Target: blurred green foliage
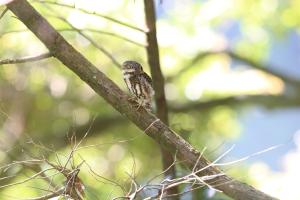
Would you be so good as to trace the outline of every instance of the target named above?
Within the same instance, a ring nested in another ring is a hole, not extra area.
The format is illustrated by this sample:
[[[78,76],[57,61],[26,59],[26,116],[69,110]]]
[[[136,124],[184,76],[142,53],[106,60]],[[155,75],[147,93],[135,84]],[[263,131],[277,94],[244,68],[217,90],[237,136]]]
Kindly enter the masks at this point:
[[[50,58],[42,61],[20,64],[4,65],[0,67],[0,144],[2,151],[0,155],[0,163],[4,165],[15,160],[29,159],[29,154],[48,156],[53,162],[57,159],[54,153],[40,147],[45,146],[56,151],[62,163],[72,148],[69,138],[73,134],[78,135],[77,142],[92,127],[98,123],[98,130],[93,129],[82,142],[81,147],[86,147],[77,151],[74,158],[77,165],[84,159],[96,173],[129,187],[130,180],[129,175],[135,166],[135,175],[139,183],[143,183],[161,171],[161,165],[158,145],[156,144],[106,103],[102,98],[98,96],[81,80],[54,58]],[[178,74],[193,58],[199,51],[218,50],[229,46],[241,54],[258,61],[264,60],[270,49],[270,38],[284,38],[286,33],[293,29],[299,32],[300,22],[300,0],[249,0],[239,1],[235,0],[221,1],[179,1],[172,3],[165,1],[157,5],[159,9],[158,22],[158,37],[160,45],[160,55],[165,77],[173,76],[172,81],[167,83],[167,98],[170,105],[188,104],[192,101],[228,96],[233,94],[229,91],[207,89],[195,99],[190,99],[187,95],[187,86],[194,77],[206,71],[217,61],[229,66],[232,60],[225,55],[214,55],[195,63],[182,73]],[[130,42],[101,33],[84,31],[88,29],[111,32],[145,45],[145,34],[94,15],[90,15],[77,10],[50,4],[31,1],[32,5],[57,29],[70,29],[69,25],[56,17],[62,17],[87,34],[97,43],[107,50],[119,63],[129,59],[141,62],[148,73],[149,71],[146,61],[145,49]],[[238,138],[241,129],[237,121],[237,109],[220,105],[204,111],[198,110],[187,112],[174,113],[170,110],[170,126],[200,150],[207,146],[210,152],[223,142]],[[12,13],[8,12],[0,21],[0,60],[7,58],[17,58],[37,55],[48,51],[38,40]],[[93,2],[77,1],[78,7],[93,10],[139,27],[144,27],[144,21],[142,1],[119,1]],[[106,56],[75,30],[71,31],[61,31],[62,35],[77,49],[124,90],[126,90],[119,68]],[[122,190],[109,184],[103,184],[92,175],[87,165],[82,165],[80,176],[86,184],[89,199],[105,199],[122,194]],[[37,196],[46,193],[42,189],[48,186],[45,181],[37,180],[0,190],[1,199],[26,198]],[[231,45],[218,30],[233,21],[239,23],[240,36]],[[6,175],[18,174],[9,182],[18,182],[33,174],[32,170],[19,166],[5,171]],[[240,169],[228,172],[237,176],[248,171]],[[64,178],[55,176],[53,182],[61,182]],[[206,155],[213,160],[218,156],[213,153]],[[111,119],[109,123],[104,122],[107,118]],[[21,151],[21,147],[26,147],[26,151]],[[36,144],[29,143],[32,139]],[[185,171],[181,168],[179,174]],[[1,11],[6,7],[2,6]]]

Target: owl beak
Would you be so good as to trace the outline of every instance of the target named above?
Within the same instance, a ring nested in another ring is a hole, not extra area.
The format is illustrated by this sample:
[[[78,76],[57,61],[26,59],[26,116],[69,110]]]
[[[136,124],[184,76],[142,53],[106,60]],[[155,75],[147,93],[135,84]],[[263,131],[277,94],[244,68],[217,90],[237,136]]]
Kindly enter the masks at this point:
[[[129,64],[126,60],[122,65],[123,68],[126,69],[127,69],[131,67],[127,64]]]

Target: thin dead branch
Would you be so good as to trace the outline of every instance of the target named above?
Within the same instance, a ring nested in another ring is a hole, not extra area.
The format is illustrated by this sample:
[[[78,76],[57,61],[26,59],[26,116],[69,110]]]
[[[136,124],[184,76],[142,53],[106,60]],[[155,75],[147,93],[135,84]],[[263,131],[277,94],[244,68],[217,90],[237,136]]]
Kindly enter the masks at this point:
[[[156,117],[142,108],[138,112],[135,108],[134,103],[128,101],[129,97],[122,90],[70,45],[26,0],[11,1],[7,6],[40,40],[41,40],[53,55],[67,67],[79,76],[84,81],[88,84],[101,96],[118,111],[124,114],[135,124],[142,130],[144,130],[153,122],[157,119]],[[185,164],[191,168],[193,168],[195,163],[196,163],[200,153],[162,122],[158,121],[149,128],[147,134],[167,149],[174,153],[178,150],[178,157],[183,160],[185,160]],[[232,198],[237,199],[251,200],[255,199],[259,200],[274,199],[249,185],[243,183],[224,174],[213,179],[228,184],[219,185],[215,188],[220,190]],[[203,174],[209,176],[223,173],[216,167],[210,167],[203,171]],[[197,169],[207,166],[210,162],[203,157],[200,158]],[[40,28],[42,25],[43,29]]]
[[[100,34],[110,36],[130,43],[140,47],[144,47],[147,45],[140,43],[128,38],[113,32],[99,30],[90,28],[80,29],[76,28],[78,29],[76,30],[72,28],[58,28],[57,31],[60,32],[73,32],[78,30],[84,32],[88,32]],[[26,32],[29,30],[25,29],[22,29],[18,30],[14,30],[8,31],[1,33],[0,38],[7,34],[20,33]]]
[[[0,60],[0,65],[10,64],[14,64],[23,63],[39,61],[45,59],[52,57],[52,54],[50,53],[45,53],[35,56],[30,56],[22,58],[10,59],[8,59]]]
[[[87,14],[88,14],[100,17],[113,22],[121,25],[138,31],[143,33],[146,32],[142,29],[129,24],[113,18],[105,15],[94,12],[89,11],[81,8],[76,8],[76,6],[74,3],[73,5],[65,4],[57,2],[47,1],[34,1],[37,3],[45,3],[58,6],[64,7],[72,9],[75,9]]]
[[[157,183],[152,183],[158,176],[155,176],[148,181],[143,185],[138,185],[133,178],[131,183],[134,187],[130,188],[128,193],[125,196],[113,198],[116,199],[128,199],[132,200],[137,199],[138,194],[142,193],[147,194],[147,190],[153,191],[152,194],[156,192],[156,194],[152,196],[147,196],[142,200],[161,199],[167,199],[173,197],[178,197],[190,192],[196,189],[199,189],[205,187],[218,192],[223,192],[215,188],[221,185],[230,183],[230,181],[220,182],[216,181],[217,178],[226,174],[222,173],[218,174],[198,176],[200,172],[211,166],[230,166],[233,164],[242,162],[250,158],[272,150],[283,145],[276,145],[263,150],[244,157],[239,159],[224,163],[219,163],[220,160],[230,153],[230,152],[234,147],[234,145],[214,160],[210,165],[203,168],[197,169],[198,163],[196,162],[191,173],[172,179],[165,178]],[[191,187],[183,192],[172,194],[168,194],[167,191],[175,187],[182,186],[186,187],[186,186],[190,185]],[[199,156],[198,160],[199,162],[204,153],[206,148],[204,148]],[[163,173],[162,172],[159,176]]]
[[[7,13],[8,9],[9,8],[5,8],[1,14],[0,15],[0,19]]]
[[[79,29],[78,29],[69,22],[64,18],[60,16],[53,16],[67,24],[73,29],[76,31],[83,37],[87,40],[95,47],[99,50],[106,56],[120,69],[121,69],[121,64],[116,60],[112,54],[98,43],[96,42],[89,36],[85,33]],[[50,7],[49,9],[51,9]]]
[[[62,195],[65,189],[66,188],[62,188],[56,191],[53,191],[50,193],[39,197],[27,199],[30,200],[45,200],[60,196]]]

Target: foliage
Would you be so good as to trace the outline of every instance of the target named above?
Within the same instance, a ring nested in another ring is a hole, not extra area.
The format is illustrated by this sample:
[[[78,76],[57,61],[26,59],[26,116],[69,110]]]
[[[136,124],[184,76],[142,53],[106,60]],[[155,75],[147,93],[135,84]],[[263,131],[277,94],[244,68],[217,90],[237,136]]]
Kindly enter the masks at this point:
[[[241,130],[237,117],[238,113],[245,110],[245,106],[217,105],[204,110],[196,110],[175,112],[172,108],[183,105],[188,105],[203,100],[207,101],[218,98],[223,98],[234,95],[284,95],[286,83],[280,78],[271,73],[263,73],[235,62],[231,56],[226,54],[209,55],[196,62],[191,62],[198,54],[208,51],[232,50],[262,64],[266,61],[275,40],[285,40],[290,32],[299,32],[300,17],[297,9],[300,5],[300,1],[295,0],[285,1],[272,0],[220,1],[203,1],[163,2],[157,4],[158,16],[158,35],[162,68],[167,81],[166,86],[167,97],[170,108],[170,125],[200,150],[206,147],[212,152],[218,144],[237,138]],[[158,145],[148,138],[110,107],[105,101],[101,99],[76,76],[53,58],[44,60],[20,64],[4,65],[0,67],[0,101],[1,141],[0,164],[4,165],[15,160],[29,159],[32,155],[43,155],[54,162],[57,158],[53,150],[59,155],[66,155],[70,152],[71,144],[69,137],[74,134],[79,141],[84,134],[88,133],[74,159],[77,164],[84,160],[88,165],[82,166],[80,176],[87,184],[87,195],[93,198],[103,199],[122,195],[123,191],[108,184],[102,184],[89,173],[89,164],[96,172],[129,188],[131,181],[129,175],[134,168],[137,181],[143,183],[161,171],[161,162]],[[95,2],[76,1],[76,9],[40,1],[30,2],[67,40],[124,90],[126,90],[119,67],[103,51],[108,52],[119,64],[126,60],[136,60],[142,63],[146,71],[150,71],[146,63],[145,44],[145,33],[119,24],[93,14],[84,13],[80,9],[108,16],[144,29],[144,17],[142,1],[119,1]],[[48,51],[35,36],[16,18],[9,11],[0,20],[0,59],[39,55]],[[47,188],[47,184],[39,179],[29,183],[5,189],[0,192],[2,196],[9,199],[18,196],[27,198],[44,194],[43,188]],[[15,177],[10,182],[16,182],[33,173],[24,167],[18,166],[2,172]],[[254,79],[260,83],[254,84],[248,81]],[[186,168],[182,167],[178,173],[184,173]],[[237,174],[248,173],[243,170],[238,170]],[[86,35],[101,47],[95,46]],[[219,155],[207,154],[212,159]],[[240,70],[232,70],[237,66]],[[54,182],[62,182],[61,178]],[[79,28],[85,35],[80,34]],[[62,161],[66,158],[59,156]],[[2,12],[6,7],[1,7]]]

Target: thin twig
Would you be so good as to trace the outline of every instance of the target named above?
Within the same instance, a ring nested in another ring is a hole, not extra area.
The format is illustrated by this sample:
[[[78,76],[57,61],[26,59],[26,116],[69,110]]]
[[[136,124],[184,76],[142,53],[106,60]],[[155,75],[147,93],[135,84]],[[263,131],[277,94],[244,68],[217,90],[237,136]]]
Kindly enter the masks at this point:
[[[177,150],[175,154],[173,161],[174,159],[174,162],[166,169],[157,175],[152,178],[148,181],[147,182],[147,186],[149,184],[154,180],[165,173],[167,171],[174,165],[176,164],[177,160]]]
[[[79,29],[75,30],[73,29],[69,29],[65,28],[67,29],[59,29],[57,30],[61,32],[68,31],[77,31],[79,30],[83,32],[83,31],[96,33],[101,34],[107,35],[117,38],[121,39],[128,42],[136,45],[141,47],[145,47],[147,45],[139,43],[133,40],[127,38],[118,34],[111,32],[106,31],[102,31],[95,29],[88,28],[84,29]]]
[[[64,188],[62,188],[56,191],[54,191],[49,194],[42,196],[34,198],[27,199],[30,200],[44,200],[56,197],[61,195],[62,193],[63,195]]]
[[[33,175],[28,178],[21,181],[9,184],[3,185],[0,186],[0,189],[3,188],[9,187],[25,183],[29,181],[34,179],[35,178],[39,176],[45,172],[51,170],[55,169],[53,168],[49,168],[47,169],[46,169],[37,173]]]
[[[144,131],[146,133],[149,128],[151,128],[151,126],[155,125],[153,124],[159,121],[160,119],[157,118],[157,119],[152,122]]]
[[[0,16],[0,19],[5,15],[8,10],[7,6],[3,11]]]
[[[103,31],[95,29],[90,28],[80,29],[74,30],[76,29],[70,28],[58,28],[57,31],[60,32],[77,31],[79,30],[83,32],[89,32],[106,35],[114,37],[125,41],[131,43],[140,47],[146,47],[146,45],[135,41],[118,34],[111,32],[107,31]],[[25,29],[23,29],[18,30],[13,30],[5,32],[3,32],[0,36],[0,38],[5,35],[7,34],[16,33],[28,32],[30,30]]]
[[[65,8],[75,9],[87,14],[94,15],[105,19],[113,22],[127,27],[141,32],[144,33],[146,32],[142,29],[129,24],[113,18],[108,16],[104,15],[94,12],[89,11],[81,8],[76,8],[75,3],[74,5],[70,5],[57,2],[44,1],[40,2],[39,1],[35,1],[35,2],[40,3],[45,3],[54,5],[58,6],[67,7]]]
[[[53,56],[52,55],[49,51],[48,53],[41,54],[37,56],[30,56],[22,58],[14,59],[8,59],[0,60],[0,65],[11,64],[23,63],[39,61]]]
[[[44,17],[37,12],[26,0],[19,0],[17,1],[13,1],[7,5],[10,10],[45,44],[48,49],[53,49],[55,46],[55,57],[63,63],[89,85],[110,104],[118,111],[124,114],[142,130],[146,128],[148,123],[149,124],[154,121],[155,117],[142,110],[138,112],[133,109],[134,105],[128,101],[129,96],[127,95],[103,73],[98,70],[95,66],[77,51],[46,21]],[[199,156],[199,152],[162,122],[159,122],[153,125],[157,128],[150,128],[147,134],[158,142],[165,144],[165,147],[173,151],[177,149],[181,159],[186,160],[186,163],[191,169]],[[229,184],[225,184],[217,188],[221,190],[230,197],[237,199],[249,199],[254,198],[258,200],[275,199],[270,196],[246,184],[232,178],[226,175],[218,177],[219,181],[234,180]],[[222,172],[217,168],[210,168],[205,170],[205,174],[218,174]],[[205,166],[210,163],[203,156],[199,165]],[[45,35],[40,26],[52,33]]]
[[[67,24],[75,30],[82,36],[89,41],[92,45],[98,49],[105,55],[120,69],[122,68],[122,65],[113,57],[111,53],[106,50],[106,49],[96,42],[89,36],[82,31],[73,26],[72,24],[65,19],[61,17],[56,17],[61,20]]]

